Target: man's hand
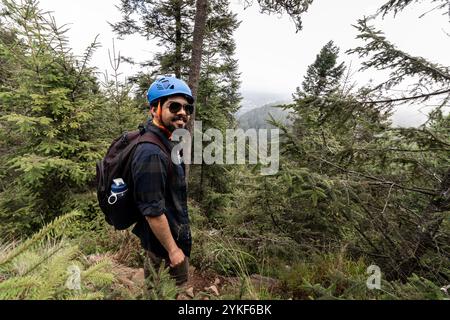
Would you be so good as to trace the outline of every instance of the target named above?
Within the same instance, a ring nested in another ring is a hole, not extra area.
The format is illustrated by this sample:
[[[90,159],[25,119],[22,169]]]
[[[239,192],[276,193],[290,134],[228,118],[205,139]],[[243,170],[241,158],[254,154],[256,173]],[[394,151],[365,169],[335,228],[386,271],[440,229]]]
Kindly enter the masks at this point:
[[[172,267],[174,267],[181,264],[185,260],[185,256],[183,252],[180,248],[177,247],[176,249],[170,252],[169,251],[170,267],[174,268]]]
[[[168,222],[166,217],[163,213],[161,216],[155,217],[146,217],[151,229],[157,238],[164,247],[169,254],[170,264],[172,268],[176,266],[181,264],[184,260],[185,256],[183,252],[177,245],[171,234]]]

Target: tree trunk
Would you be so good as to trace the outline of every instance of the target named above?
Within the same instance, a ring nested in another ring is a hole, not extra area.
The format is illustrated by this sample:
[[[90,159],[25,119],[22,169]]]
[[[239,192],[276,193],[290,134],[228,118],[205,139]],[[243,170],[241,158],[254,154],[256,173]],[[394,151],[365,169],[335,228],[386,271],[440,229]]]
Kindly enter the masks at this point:
[[[189,76],[188,84],[192,91],[192,95],[196,100],[198,89],[200,76],[202,53],[203,42],[205,33],[207,14],[208,0],[197,0],[196,5],[196,10],[192,49],[192,55]],[[196,116],[195,110],[191,117],[191,119],[187,126],[188,129],[193,137],[193,124],[195,120],[195,114]],[[189,164],[186,167],[186,182],[189,178]]]
[[[175,20],[176,24],[175,37],[176,44],[175,42],[175,74],[177,78],[181,78],[181,74],[182,54],[182,32],[181,27],[182,29],[181,20],[181,0],[176,1],[175,10]]]

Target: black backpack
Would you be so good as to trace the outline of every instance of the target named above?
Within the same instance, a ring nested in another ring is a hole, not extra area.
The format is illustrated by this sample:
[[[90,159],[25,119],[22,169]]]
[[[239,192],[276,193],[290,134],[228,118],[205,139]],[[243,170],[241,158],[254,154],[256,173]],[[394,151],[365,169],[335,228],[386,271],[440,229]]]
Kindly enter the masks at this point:
[[[102,160],[97,162],[96,169],[97,196],[99,205],[105,216],[106,221],[118,230],[123,230],[128,228],[135,223],[141,215],[134,201],[133,182],[131,168],[131,163],[134,152],[138,144],[143,143],[151,143],[159,146],[170,160],[169,150],[154,133],[145,130],[141,125],[138,130],[125,133],[113,141],[106,154]],[[111,193],[111,186],[118,181],[115,179],[121,179],[126,183],[127,191],[119,197]],[[114,198],[111,202],[111,194]]]

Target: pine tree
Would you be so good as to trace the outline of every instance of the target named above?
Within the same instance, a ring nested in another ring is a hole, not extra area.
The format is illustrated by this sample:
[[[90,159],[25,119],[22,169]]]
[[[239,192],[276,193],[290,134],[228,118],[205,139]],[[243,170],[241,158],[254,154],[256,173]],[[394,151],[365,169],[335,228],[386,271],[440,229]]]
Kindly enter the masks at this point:
[[[350,51],[366,58],[363,70],[370,68],[390,71],[390,78],[375,88],[364,88],[346,92],[339,87],[324,94],[317,90],[308,92],[298,90],[293,108],[297,117],[293,128],[284,128],[284,143],[281,174],[264,181],[268,189],[277,190],[279,206],[270,206],[270,210],[264,210],[266,203],[257,208],[266,215],[271,214],[274,227],[310,249],[317,248],[332,247],[332,243],[349,242],[352,254],[369,258],[380,266],[388,279],[406,279],[414,273],[421,275],[440,283],[448,278],[448,253],[449,230],[444,221],[449,209],[448,189],[449,185],[448,162],[448,116],[442,111],[448,100],[448,68],[405,53],[389,42],[381,32],[368,25],[367,20],[361,20],[357,26],[366,45]],[[400,103],[418,103],[442,97],[426,123],[418,128],[391,128],[388,118],[393,107]],[[390,94],[390,90],[407,79],[418,80],[417,84],[399,97],[384,97]],[[315,81],[308,81],[303,88],[314,88]],[[420,92],[426,86],[428,93]]]
[[[40,225],[69,210],[86,204],[87,198],[93,204],[91,188],[95,173],[95,161],[101,157],[103,150],[102,137],[96,135],[96,128],[102,126],[94,118],[94,109],[104,106],[99,86],[88,64],[93,52],[98,45],[95,41],[89,46],[81,60],[77,60],[68,49],[64,29],[58,27],[52,17],[43,13],[38,7],[37,1],[28,0],[20,4],[14,1],[4,0],[1,4],[2,13],[1,20],[7,31],[16,35],[7,41],[2,37],[0,41],[0,52],[15,69],[1,85],[2,114],[0,120],[0,133],[6,150],[1,159],[2,166],[6,169],[0,196],[0,215],[2,219],[2,233],[16,235],[34,232]]]
[[[122,74],[120,70],[122,59],[120,51],[116,51],[115,43],[113,40],[112,49],[108,50],[111,72],[104,73],[104,80],[101,84],[102,92],[106,101],[104,102],[105,108],[99,110],[95,114],[95,119],[105,125],[97,127],[97,133],[102,137],[109,138],[110,141],[106,140],[108,144],[104,147],[108,147],[113,138],[119,136],[125,132],[137,129],[138,125],[144,123],[146,118],[146,113],[140,110],[140,99],[132,99],[133,89],[133,84],[126,81],[120,81]]]
[[[197,121],[202,121],[203,131],[214,128],[220,130],[225,137],[225,130],[235,126],[234,114],[238,111],[240,99],[239,88],[240,84],[237,61],[234,56],[236,46],[233,38],[234,32],[239,26],[235,15],[229,9],[228,1],[222,0],[210,1],[203,53],[200,83],[196,106],[197,110]],[[223,165],[208,165],[204,163],[198,168],[193,167],[194,174],[198,177],[193,177],[190,193],[195,199],[200,201],[211,220],[215,218],[221,219],[221,213],[233,197],[233,174],[231,168],[227,168]],[[204,142],[204,147],[209,144]],[[223,147],[225,151],[225,140]]]
[[[303,93],[309,95],[319,97],[333,93],[338,89],[340,82],[345,70],[344,64],[343,62],[337,65],[337,60],[339,52],[339,48],[334,45],[333,41],[330,41],[322,48],[319,54],[318,54],[314,63],[308,67],[306,76],[302,84]],[[300,89],[296,89],[299,96],[300,94]]]
[[[345,71],[345,67],[343,62],[339,64],[337,61],[339,52],[339,48],[334,45],[333,41],[329,41],[321,50],[317,56],[315,62],[308,67],[302,85],[302,89],[298,87],[294,96],[296,103],[293,109],[298,111],[297,116],[302,118],[302,121],[317,121],[319,124],[323,122],[325,118],[331,116],[335,117],[339,112],[336,108],[335,98],[339,98],[342,93],[337,91],[343,87],[342,78]]]
[[[12,72],[15,68],[11,60],[7,55],[7,53],[4,49],[0,53],[0,85],[6,85],[7,82],[12,80]],[[7,43],[9,44],[13,43],[17,43],[16,35],[12,31],[5,29],[0,25],[0,38],[3,43]]]
[[[189,62],[191,50],[191,40],[195,1],[191,0],[187,1],[175,0],[154,1],[132,0],[122,0],[120,8],[122,15],[122,21],[112,24],[113,30],[121,37],[133,34],[138,34],[148,39],[155,39],[158,45],[163,51],[158,53],[150,60],[142,64],[155,68],[154,72],[161,74],[174,74],[179,78],[187,78],[189,71]]]
[[[390,78],[373,89],[374,96],[367,101],[367,105],[375,105],[379,108],[391,108],[401,103],[420,104],[432,99],[437,105],[429,115],[428,121],[418,128],[403,128],[393,129],[385,136],[390,138],[388,152],[383,156],[382,166],[385,170],[401,177],[401,189],[405,190],[406,194],[394,200],[401,209],[403,216],[402,222],[397,222],[399,229],[392,228],[390,237],[386,239],[392,243],[384,247],[389,256],[391,273],[404,279],[416,272],[422,272],[437,279],[448,279],[448,267],[442,267],[438,262],[448,260],[445,240],[449,238],[450,233],[444,222],[445,212],[448,212],[450,200],[448,191],[450,180],[448,153],[449,140],[448,129],[449,116],[444,114],[444,109],[450,96],[450,67],[428,61],[422,57],[415,57],[398,48],[387,39],[383,33],[370,24],[368,19],[360,19],[356,27],[360,33],[358,37],[366,42],[366,44],[349,51],[365,58],[363,70],[373,69],[390,71]],[[379,13],[386,15],[393,11],[396,14],[417,1],[389,1],[379,9]],[[432,9],[427,12],[447,10],[447,1],[431,0]],[[414,81],[414,85],[410,85],[408,90],[401,90],[400,96],[397,88],[406,80]],[[392,89],[397,90],[397,96],[392,97]],[[435,263],[430,263],[428,259],[432,256]],[[420,226],[418,231],[411,226]],[[436,242],[432,239],[444,239]]]

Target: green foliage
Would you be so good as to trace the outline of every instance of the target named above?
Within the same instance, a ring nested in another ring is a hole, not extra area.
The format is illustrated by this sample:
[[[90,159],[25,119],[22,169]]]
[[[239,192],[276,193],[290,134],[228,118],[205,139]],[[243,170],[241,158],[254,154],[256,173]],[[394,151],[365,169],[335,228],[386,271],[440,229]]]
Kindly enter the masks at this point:
[[[72,206],[77,206],[80,213],[75,221],[65,227],[65,236],[78,246],[83,254],[88,255],[109,255],[113,256],[115,261],[129,267],[138,268],[142,267],[141,246],[139,239],[129,230],[119,231],[116,230],[106,222],[104,214],[99,208],[97,202],[96,195],[92,193],[74,198],[75,203]]]
[[[304,82],[302,84],[302,91],[297,87],[297,96],[300,97],[305,94],[317,97],[330,94],[337,90],[339,86],[339,82],[345,70],[344,63],[337,65],[337,59],[339,52],[339,48],[334,45],[333,41],[329,41],[321,50],[319,54],[318,54],[314,63],[308,67]]]
[[[138,124],[145,122],[145,113],[137,111],[140,109],[138,101],[132,99],[133,86],[129,83],[125,83],[120,80],[120,69],[122,58],[120,52],[116,52],[115,43],[113,40],[113,46],[112,51],[108,50],[112,74],[110,75],[106,71],[102,86],[105,102],[105,108],[99,110],[95,114],[96,119],[100,122],[110,125],[99,128],[105,131],[100,133],[97,127],[97,133],[105,137],[113,137],[121,135],[124,131],[128,131],[136,129]]]
[[[449,170],[450,116],[445,111],[448,101],[450,76],[447,67],[406,53],[389,41],[383,33],[370,24],[370,19],[362,19],[355,25],[364,44],[348,52],[365,59],[362,70],[383,70],[389,72],[389,78],[378,86],[356,89],[344,75],[345,65],[339,62],[339,48],[331,41],[324,46],[308,69],[302,85],[294,95],[294,103],[282,107],[293,112],[291,119],[283,123],[273,118],[269,124],[282,130],[279,174],[271,176],[257,176],[258,166],[191,165],[189,206],[194,242],[191,261],[201,272],[207,270],[236,280],[224,297],[232,299],[290,298],[299,299],[447,299],[440,287],[447,285],[450,278]],[[96,38],[81,58],[73,57],[67,45],[66,30],[57,26],[52,17],[42,12],[35,1],[2,0],[0,6],[0,217],[0,231],[5,239],[0,248],[0,299],[76,299],[141,298],[143,288],[126,289],[117,284],[117,262],[130,267],[141,267],[140,243],[130,231],[116,232],[107,224],[98,206],[94,188],[95,162],[102,157],[113,138],[144,121],[142,94],[157,74],[172,73],[186,79],[191,54],[194,1],[160,1],[122,0],[123,21],[112,26],[121,37],[135,33],[158,40],[161,50],[129,84],[120,81],[120,62],[129,60],[116,51],[115,44],[110,52],[111,71],[100,84],[89,62],[98,45]],[[203,121],[203,131],[214,127],[223,133],[236,125],[234,116],[240,104],[238,63],[234,56],[236,46],[232,36],[239,25],[226,0],[209,1],[200,79],[196,104],[196,119]],[[407,102],[419,104],[432,99],[438,104],[420,128],[393,128],[388,119],[396,104]],[[153,270],[149,282],[151,299],[174,299],[178,291],[167,269]],[[257,1],[265,13],[287,12],[300,28],[301,16],[313,1]],[[264,287],[257,287],[251,277],[256,273],[281,279],[283,293],[278,295]],[[369,261],[382,269],[381,290],[368,290],[366,269]],[[416,1],[393,1],[382,6],[377,14],[398,13]],[[399,96],[391,94],[406,80],[415,82]],[[446,9],[446,1],[432,0],[432,11]],[[74,269],[81,279],[79,290],[73,281]],[[93,261],[84,255],[113,257]],[[267,117],[266,109],[260,109],[258,116]]]
[[[136,108],[128,96],[130,88],[119,84],[117,58],[113,56],[114,81],[106,80],[103,93],[95,78],[93,68],[89,67],[90,60],[95,50],[99,45],[95,39],[80,59],[73,56],[67,46],[66,30],[57,26],[53,18],[40,10],[36,1],[28,0],[19,4],[15,1],[3,0],[1,4],[2,12],[0,19],[5,28],[0,39],[1,60],[14,67],[14,72],[8,73],[0,84],[0,93],[2,97],[2,109],[0,115],[0,135],[2,139],[0,160],[4,182],[0,190],[0,216],[2,220],[1,232],[10,236],[19,236],[33,233],[42,225],[65,212],[88,205],[75,200],[85,199],[89,202],[95,174],[95,164],[104,154],[109,143],[124,130],[137,127],[139,116]]]
[[[138,34],[148,39],[151,38],[158,40],[158,44],[164,51],[156,54],[155,59],[144,62],[145,65],[153,67],[157,66],[161,74],[167,74],[174,73],[178,78],[187,76],[189,65],[189,58],[191,47],[191,41],[190,36],[193,31],[193,21],[195,14],[195,2],[191,0],[187,1],[171,0],[158,1],[126,0],[121,0],[120,10],[122,14],[122,21],[112,24],[113,30],[121,37],[133,34]],[[148,82],[145,88],[148,89]],[[164,26],[163,30],[160,26]]]
[[[372,98],[370,90],[347,88],[348,79],[341,80],[344,67],[337,64],[338,49],[329,44],[321,52],[311,66],[303,84],[303,91],[298,89],[295,103],[285,107],[293,110],[293,125],[285,125],[272,120],[283,132],[279,174],[268,177],[256,177],[250,173],[241,173],[242,179],[238,180],[242,190],[236,210],[242,215],[232,224],[241,226],[232,233],[234,237],[250,242],[249,251],[262,257],[258,252],[268,253],[271,263],[297,264],[298,257],[305,262],[290,274],[289,286],[302,298],[394,298],[401,287],[396,287],[385,294],[368,295],[365,289],[366,275],[362,272],[349,275],[352,283],[340,282],[340,272],[322,277],[321,262],[314,257],[327,260],[325,252],[335,252],[344,243],[348,244],[349,261],[370,260],[379,265],[387,281],[400,279],[406,284],[414,272],[436,286],[448,282],[448,244],[449,230],[446,222],[449,212],[448,189],[449,185],[448,138],[448,117],[439,107],[430,114],[428,123],[419,128],[401,129],[391,128],[388,119],[392,105],[389,101],[380,105],[367,103]],[[383,54],[374,54],[370,63],[387,69],[397,67],[394,71],[403,77],[420,74],[429,76],[431,82],[447,85],[445,80],[435,78],[436,67],[392,49],[384,40],[370,35],[372,43],[359,52],[383,51]],[[297,254],[288,256],[285,245],[278,245],[262,240],[262,233],[272,240],[289,239],[296,242]],[[305,275],[298,278],[295,274]],[[357,263],[362,269],[363,263]]]
[[[291,18],[295,24],[296,28],[296,32],[302,30],[302,14],[305,13],[313,2],[313,0],[287,0],[283,1],[271,0],[256,0],[260,6],[261,13],[274,14],[280,14],[287,13]],[[245,3],[247,6],[252,4],[254,0],[245,0]]]
[[[373,26],[369,24],[369,18],[358,20],[356,27],[359,32],[358,38],[362,39],[367,44],[348,51],[350,53],[357,54],[361,57],[369,57],[363,64],[363,70],[372,68],[378,70],[387,70],[390,72],[389,79],[378,86],[379,89],[390,89],[400,84],[406,79],[419,76],[421,80],[415,83],[408,92],[415,94],[423,92],[424,87],[430,88],[429,92],[434,92],[435,86],[448,89],[450,78],[448,68],[439,64],[430,62],[422,57],[415,57],[405,52],[398,48],[387,39],[383,32],[379,31]],[[431,96],[426,94],[421,97],[424,102]],[[449,91],[445,89],[444,93]]]
[[[307,262],[296,262],[291,266],[287,266],[284,271],[280,271],[280,276],[286,288],[292,295],[294,299],[334,299],[338,298],[345,299],[372,299],[377,297],[377,293],[368,289],[366,285],[367,277],[365,264],[361,259],[357,261],[352,261],[341,252],[317,255],[313,255]]]
[[[109,272],[112,262],[106,259],[93,264],[89,263],[82,255],[77,246],[61,238],[66,226],[74,220],[80,214],[76,212],[58,218],[23,243],[4,245],[0,247],[0,299],[46,300],[51,299],[100,299],[105,298],[114,279],[114,275]]]
[[[170,277],[169,268],[164,268],[164,264],[161,264],[159,270],[155,270],[152,266],[150,269],[150,276],[146,278],[146,285],[148,289],[148,295],[150,300],[174,300],[179,292],[174,279]]]
[[[11,62],[18,66],[1,90],[6,98],[4,113],[0,118],[1,124],[0,129],[5,137],[5,145],[9,147],[3,158],[7,169],[6,177],[8,188],[0,194],[0,214],[5,222],[2,226],[3,233],[15,230],[30,233],[43,222],[47,222],[61,213],[60,207],[72,194],[85,191],[84,186],[93,178],[92,165],[98,157],[98,149],[94,140],[89,141],[85,135],[87,125],[92,119],[91,106],[98,101],[98,89],[90,69],[85,67],[97,44],[93,43],[87,51],[81,67],[67,52],[64,30],[59,29],[51,18],[46,16],[39,10],[35,1],[27,1],[20,5],[14,2],[5,0],[1,2],[6,13],[3,18],[16,37],[13,41],[0,43],[2,50]],[[22,199],[13,198],[10,194],[28,194]],[[21,224],[13,218],[20,212]],[[27,198],[32,202],[24,202]]]
[[[395,293],[393,294],[388,294],[382,295],[384,299],[411,300],[448,300],[448,295],[446,295],[441,288],[431,281],[422,277],[420,277],[415,274],[413,274],[407,281],[406,283],[402,283],[397,281],[388,284],[388,291]]]
[[[5,247],[6,250],[2,251],[2,256],[0,260],[0,266],[2,266],[9,263],[15,258],[30,248],[39,243],[47,237],[53,235],[60,235],[62,230],[66,227],[67,224],[73,222],[75,218],[79,217],[79,212],[73,212],[57,218],[38,232],[28,239],[16,247],[12,248]]]
[[[268,294],[264,287],[257,288],[251,280],[251,275],[255,273],[259,273],[263,270],[258,270],[258,263],[257,259],[231,237],[223,232],[216,230],[202,231],[194,227],[193,235],[197,240],[191,256],[191,260],[194,265],[199,266],[204,270],[213,270],[227,276],[236,276],[238,280],[234,291],[223,298],[228,299],[260,299],[264,294]]]
[[[312,256],[307,262],[297,262],[292,265],[280,270],[279,275],[283,282],[283,286],[294,299],[349,299],[364,300],[369,299],[392,300],[437,300],[446,298],[445,294],[436,284],[431,281],[414,274],[404,282],[396,281],[391,282],[387,281],[382,277],[380,285],[380,289],[369,289],[366,284],[368,277],[366,263],[361,259],[354,261],[342,252],[321,254]]]

